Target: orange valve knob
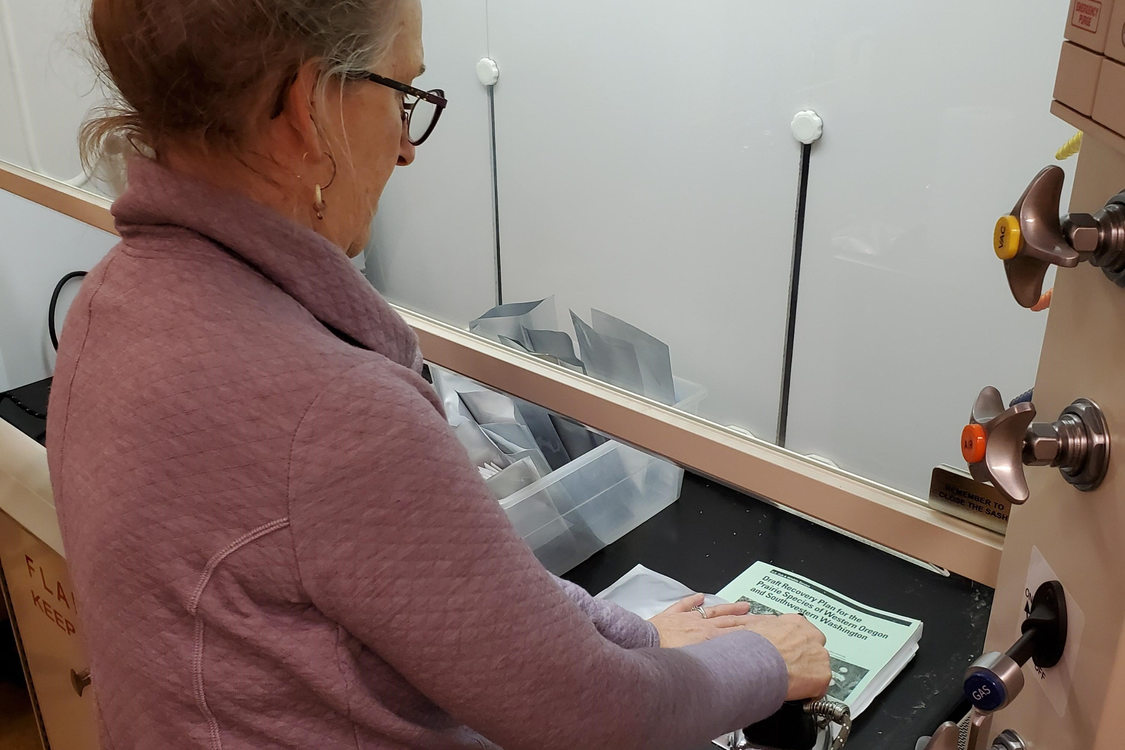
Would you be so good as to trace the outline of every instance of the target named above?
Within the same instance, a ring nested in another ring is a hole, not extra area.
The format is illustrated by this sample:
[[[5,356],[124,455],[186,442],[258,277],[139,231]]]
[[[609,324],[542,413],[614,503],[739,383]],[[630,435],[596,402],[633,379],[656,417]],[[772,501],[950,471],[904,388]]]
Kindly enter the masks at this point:
[[[1011,215],[1005,215],[998,220],[995,227],[993,249],[998,258],[1005,260],[1009,260],[1013,258],[1019,253],[1022,241],[1022,234],[1019,219]]]
[[[979,424],[969,424],[963,429],[961,443],[962,454],[967,463],[975,464],[984,460],[986,453],[986,435],[984,427]]]

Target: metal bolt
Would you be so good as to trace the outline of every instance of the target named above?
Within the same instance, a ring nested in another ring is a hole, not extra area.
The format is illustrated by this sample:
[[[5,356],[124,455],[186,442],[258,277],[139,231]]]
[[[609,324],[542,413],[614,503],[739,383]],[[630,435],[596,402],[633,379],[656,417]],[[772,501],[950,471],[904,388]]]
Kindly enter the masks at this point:
[[[81,697],[86,687],[90,685],[92,681],[89,669],[77,673],[74,669],[70,669],[70,677],[72,686],[77,695]]]
[[[1058,431],[1053,423],[1035,423],[1030,425],[1026,434],[1022,459],[1024,464],[1034,466],[1053,465],[1060,452],[1060,443]]]
[[[1068,240],[1073,248],[1080,253],[1091,253],[1098,249],[1101,233],[1099,225],[1092,215],[1084,213],[1072,213],[1066,217],[1063,228]]]
[[[1013,730],[1007,729],[1002,732],[994,741],[991,750],[1027,750],[1028,747],[1025,741]]]

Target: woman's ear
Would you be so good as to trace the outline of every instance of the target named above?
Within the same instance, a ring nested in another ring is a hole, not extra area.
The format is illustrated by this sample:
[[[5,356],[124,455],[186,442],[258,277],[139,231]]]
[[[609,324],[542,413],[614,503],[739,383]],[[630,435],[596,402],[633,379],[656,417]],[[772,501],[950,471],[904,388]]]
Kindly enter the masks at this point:
[[[277,119],[282,132],[278,134],[294,153],[315,155],[314,160],[319,158],[327,149],[324,132],[316,118],[322,110],[317,104],[322,97],[321,84],[321,64],[319,60],[311,60],[304,63],[298,70],[283,95],[281,112]]]

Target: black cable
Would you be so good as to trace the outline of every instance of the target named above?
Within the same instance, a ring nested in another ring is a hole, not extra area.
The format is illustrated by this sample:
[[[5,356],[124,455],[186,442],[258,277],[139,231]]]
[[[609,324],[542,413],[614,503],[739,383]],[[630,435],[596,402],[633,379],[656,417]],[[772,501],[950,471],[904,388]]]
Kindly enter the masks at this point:
[[[58,339],[55,324],[55,317],[58,300],[61,292],[67,283],[73,279],[83,277],[87,275],[87,271],[75,271],[69,273],[62,277],[55,287],[50,300],[48,316],[48,324],[50,339],[56,352],[58,348]]]

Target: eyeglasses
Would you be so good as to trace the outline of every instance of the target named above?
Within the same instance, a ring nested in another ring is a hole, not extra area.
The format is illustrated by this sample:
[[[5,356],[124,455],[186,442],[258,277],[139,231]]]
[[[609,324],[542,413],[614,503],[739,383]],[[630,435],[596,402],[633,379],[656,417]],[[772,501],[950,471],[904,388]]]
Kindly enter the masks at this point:
[[[377,74],[364,71],[347,75],[354,80],[365,80],[385,86],[403,93],[403,120],[407,129],[409,143],[415,146],[421,145],[434,130],[442,112],[448,103],[443,89],[425,91]]]

